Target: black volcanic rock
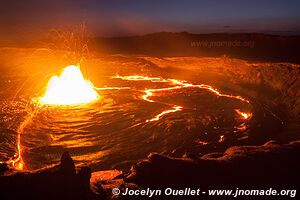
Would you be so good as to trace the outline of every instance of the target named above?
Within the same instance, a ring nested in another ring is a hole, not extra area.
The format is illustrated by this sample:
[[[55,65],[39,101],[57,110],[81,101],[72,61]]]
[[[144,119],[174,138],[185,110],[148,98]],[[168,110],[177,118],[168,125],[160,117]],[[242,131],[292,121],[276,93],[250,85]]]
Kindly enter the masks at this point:
[[[61,159],[61,163],[52,167],[42,169],[37,171],[31,172],[15,172],[9,175],[5,176],[0,176],[0,189],[1,199],[56,199],[78,199],[82,200],[87,199],[91,199],[91,195],[89,182],[91,175],[91,171],[88,167],[79,168],[77,174],[73,160],[67,152],[63,154]]]
[[[299,167],[300,141],[292,142],[288,144],[282,145],[277,144],[271,141],[261,146],[237,146],[229,148],[222,154],[218,154],[214,153],[203,156],[196,159],[183,159],[172,158],[153,153],[149,155],[147,159],[138,163],[132,167],[131,172],[124,180],[127,182],[131,182],[143,187],[159,187],[163,188],[170,187],[198,187],[210,189],[213,187],[219,188],[240,187],[256,188],[263,187],[299,188],[299,182],[300,174]]]
[[[68,152],[64,152],[61,158],[61,161],[60,166],[63,173],[71,175],[77,174],[76,173],[75,165],[73,160],[69,154]]]
[[[1,163],[0,166],[0,175],[1,175],[7,171],[8,169],[9,171],[9,168],[7,164],[5,163]]]

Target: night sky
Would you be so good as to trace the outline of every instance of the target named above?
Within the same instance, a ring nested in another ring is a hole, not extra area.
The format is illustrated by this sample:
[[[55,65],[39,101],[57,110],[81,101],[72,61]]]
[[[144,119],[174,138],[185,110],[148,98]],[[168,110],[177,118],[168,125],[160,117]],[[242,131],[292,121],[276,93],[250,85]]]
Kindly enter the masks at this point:
[[[174,0],[170,1],[154,0],[102,0],[63,0],[59,1],[49,0],[1,0],[0,13],[0,39],[31,36],[41,36],[51,29],[56,28],[70,28],[81,23],[86,23],[90,31],[96,36],[116,36],[139,35],[161,31],[180,32],[185,31],[193,33],[232,32],[258,32],[276,34],[289,34],[291,35],[300,34],[300,0],[191,0]]]

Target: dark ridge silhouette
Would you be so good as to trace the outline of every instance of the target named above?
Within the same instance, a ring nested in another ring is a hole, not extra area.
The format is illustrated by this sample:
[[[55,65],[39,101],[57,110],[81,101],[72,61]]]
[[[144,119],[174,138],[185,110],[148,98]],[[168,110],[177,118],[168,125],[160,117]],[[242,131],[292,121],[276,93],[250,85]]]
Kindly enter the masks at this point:
[[[95,38],[92,43],[97,50],[108,53],[116,53],[139,54],[163,57],[164,56],[208,56],[217,57],[225,55],[231,57],[244,59],[252,61],[279,62],[283,62],[300,63],[300,36],[284,36],[253,33],[241,33],[231,34],[227,33],[197,34],[193,34],[185,32],[178,33],[162,32],[160,33],[155,33],[141,36],[106,38]]]

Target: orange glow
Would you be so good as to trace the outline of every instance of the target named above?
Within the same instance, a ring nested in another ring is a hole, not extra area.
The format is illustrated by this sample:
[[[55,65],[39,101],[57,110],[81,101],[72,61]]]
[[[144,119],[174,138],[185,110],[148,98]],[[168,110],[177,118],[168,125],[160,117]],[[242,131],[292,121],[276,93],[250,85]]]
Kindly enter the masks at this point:
[[[106,171],[101,171],[93,172],[90,180],[91,183],[95,183],[101,181],[113,180],[116,177],[122,174],[122,171],[116,170],[104,170]]]
[[[147,120],[145,121],[148,122],[157,121],[164,115],[175,112],[182,110],[183,107],[179,106],[174,106],[173,109],[167,110],[164,111],[154,117],[154,118]]]
[[[98,93],[94,89],[94,87],[92,83],[84,79],[79,67],[71,65],[65,68],[60,76],[52,76],[48,84],[45,95],[39,99],[39,102],[43,104],[69,105],[79,104],[84,103],[88,103],[94,100],[98,99]],[[36,112],[35,111],[31,113],[27,117],[20,125],[17,131],[18,135],[17,140],[17,153],[7,163],[9,164],[17,170],[22,170],[26,167],[22,157],[21,136],[25,127],[30,123]]]
[[[156,77],[140,76],[114,76],[110,78],[113,78],[132,81],[139,81],[141,80],[155,82],[165,82],[170,84],[174,86],[169,88],[150,89],[146,89],[145,92],[146,94],[142,96],[143,99],[150,102],[154,102],[153,101],[148,99],[148,97],[152,96],[154,94],[151,92],[169,90],[185,88],[196,88],[205,89],[215,94],[215,95],[225,97],[237,99],[244,102],[249,103],[250,103],[248,100],[240,96],[234,95],[224,94],[220,92],[216,89],[209,85],[202,84],[198,85],[196,85],[189,83],[185,81],[173,79],[165,79]]]
[[[186,81],[179,80],[173,79],[165,79],[157,77],[139,76],[118,76],[120,75],[116,76],[110,77],[113,78],[130,81],[146,81],[157,82],[168,83],[173,86],[171,87],[164,88],[150,89],[145,89],[144,92],[145,93],[141,98],[146,101],[153,103],[154,102],[165,104],[174,108],[170,109],[162,111],[162,112],[151,119],[145,121],[148,122],[157,121],[164,115],[175,112],[180,111],[184,108],[183,107],[178,105],[172,105],[162,102],[158,102],[151,99],[150,98],[156,92],[173,90],[185,88],[198,88],[207,90],[211,92],[215,95],[217,96],[230,98],[238,100],[247,103],[251,103],[246,99],[240,96],[227,94],[224,94],[220,92],[216,89],[209,85],[202,84],[198,85],[191,84]],[[250,113],[242,113],[241,111],[241,115],[246,119],[250,118],[253,115]]]
[[[137,75],[133,76],[120,76],[119,75],[111,77],[113,78],[125,80],[136,81],[142,81],[140,80],[155,82],[168,82],[167,80],[160,78],[156,77],[140,76]]]
[[[149,97],[153,95],[154,94],[150,91],[152,90],[145,90],[145,93],[142,97],[144,100],[150,102],[155,102],[147,97]]]
[[[52,76],[48,83],[48,85],[44,96],[40,98],[40,102],[43,104],[68,105],[73,105],[77,104],[88,103],[98,99],[98,94],[95,90],[93,85],[89,80],[85,80],[78,66],[71,65],[65,68],[62,72],[60,76]]]
[[[252,113],[242,112],[238,109],[235,109],[236,113],[243,119],[247,120],[251,118],[252,117]]]
[[[242,132],[246,130],[247,130],[248,126],[244,123],[240,124],[240,125],[233,127],[237,129],[238,130],[234,132]]]
[[[18,170],[22,170],[25,168],[25,164],[23,160],[22,154],[21,139],[21,134],[23,133],[24,129],[31,121],[34,116],[36,111],[35,111],[31,113],[26,117],[26,118],[20,125],[17,130],[18,135],[17,140],[17,154],[15,154],[13,158],[10,159],[7,163],[11,165],[14,169]]]
[[[129,87],[108,87],[100,88],[94,87],[90,81],[84,79],[79,67],[71,65],[65,68],[62,72],[60,76],[54,76],[50,79],[44,96],[39,99],[42,104],[71,105],[91,102],[99,98],[96,90],[111,90],[132,89]],[[222,93],[216,89],[209,85],[201,84],[198,85],[189,83],[185,81],[173,79],[165,79],[157,77],[139,76],[114,76],[110,78],[115,78],[130,81],[145,81],[166,83],[170,86],[161,88],[149,89],[144,89],[141,98],[142,99],[150,103],[158,103],[163,104],[169,107],[168,109],[162,111],[150,119],[146,120],[147,124],[149,122],[158,121],[165,115],[172,113],[178,112],[184,109],[182,106],[158,101],[154,99],[150,99],[158,92],[162,92],[187,88],[198,88],[207,90],[217,96],[235,99],[246,103],[250,103],[248,100],[240,96],[231,95]],[[22,170],[26,167],[22,157],[21,138],[21,134],[23,133],[23,129],[30,123],[36,112],[32,112],[21,124],[18,129],[17,148],[17,152],[13,158],[7,162],[17,170]],[[250,119],[253,113],[243,112],[238,109],[234,109],[241,119],[246,120]],[[218,142],[224,142],[224,135],[220,135]],[[202,141],[197,141],[198,144],[203,145],[209,144],[208,142]],[[245,123],[239,127],[235,127],[239,130],[246,127]]]
[[[194,142],[200,145],[207,145],[208,143],[209,142],[199,140],[199,139],[195,140]]]
[[[224,142],[225,138],[224,139],[224,135],[220,135],[220,137],[218,141],[219,143]]]
[[[22,156],[22,152],[21,143],[20,139],[21,139],[20,133],[18,134],[17,143],[17,150],[18,150],[17,154],[14,155],[13,159],[9,160],[8,163],[17,170],[23,170],[24,166],[24,162]]]
[[[16,169],[19,170],[23,170],[24,166],[23,160],[22,162],[17,163],[15,166]]]

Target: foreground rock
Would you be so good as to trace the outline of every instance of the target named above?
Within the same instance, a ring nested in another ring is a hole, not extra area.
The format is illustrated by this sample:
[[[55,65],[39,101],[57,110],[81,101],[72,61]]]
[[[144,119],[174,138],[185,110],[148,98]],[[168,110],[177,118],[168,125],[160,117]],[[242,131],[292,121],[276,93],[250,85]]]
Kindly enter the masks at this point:
[[[61,199],[78,199],[83,200],[92,198],[92,194],[90,191],[90,184],[91,170],[87,167],[83,167],[76,170],[74,163],[72,159],[68,153],[64,153],[61,158],[61,163],[55,166],[33,172],[12,172],[12,174],[0,176],[0,189],[1,199]]]
[[[156,187],[160,188],[171,187],[198,187],[210,189],[217,188],[243,187],[248,188],[269,187],[290,188],[300,188],[300,173],[299,169],[300,141],[296,141],[283,145],[279,145],[272,141],[260,146],[238,146],[229,148],[223,153],[212,153],[201,157],[193,156],[193,158],[177,159],[164,156],[157,154],[150,154],[147,159],[138,163],[132,167],[131,172],[125,179],[125,181],[134,183],[143,187]]]

